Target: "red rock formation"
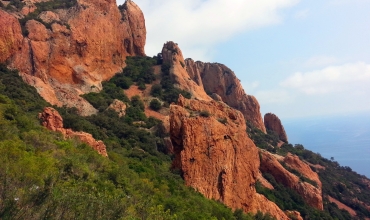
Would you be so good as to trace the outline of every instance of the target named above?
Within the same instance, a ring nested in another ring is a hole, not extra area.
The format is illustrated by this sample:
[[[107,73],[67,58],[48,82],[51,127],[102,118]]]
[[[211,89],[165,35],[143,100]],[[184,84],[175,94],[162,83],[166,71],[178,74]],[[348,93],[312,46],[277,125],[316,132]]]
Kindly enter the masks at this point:
[[[59,113],[54,109],[50,107],[46,107],[43,112],[39,114],[39,117],[42,121],[42,125],[48,129],[54,131],[62,133],[65,138],[76,138],[80,140],[80,141],[89,145],[90,146],[100,154],[106,157],[108,156],[107,153],[105,144],[102,141],[98,140],[98,141],[93,138],[91,134],[83,132],[76,132],[70,129],[67,129],[63,128],[63,120]]]
[[[15,17],[8,13],[0,9],[0,62],[4,62],[13,55],[20,50],[23,38],[20,25],[18,21]]]
[[[257,100],[254,96],[247,95],[242,87],[240,80],[236,76],[232,70],[222,64],[216,63],[204,63],[199,61],[195,62],[191,59],[186,59],[185,61],[187,70],[191,78],[201,86],[203,84],[204,90],[208,93],[214,93],[218,94],[225,103],[232,107],[237,109],[242,112],[246,120],[251,122],[254,126],[260,129],[261,131],[266,132],[265,128],[260,111],[260,106]]]
[[[288,142],[288,138],[284,128],[280,120],[276,115],[271,113],[267,113],[264,117],[264,123],[267,130],[270,130],[276,133],[279,137],[279,139],[287,143]]]
[[[173,167],[181,169],[186,185],[194,188],[208,198],[220,201],[234,209],[240,208],[247,212],[256,212],[259,210],[263,212],[269,212],[273,215],[283,219],[288,219],[284,213],[273,203],[269,201],[263,196],[256,193],[254,185],[259,174],[259,160],[258,151],[252,140],[248,138],[246,131],[246,125],[242,113],[231,108],[222,102],[210,101],[189,100],[180,96],[178,105],[170,105],[170,134],[175,158],[173,162]]]
[[[291,168],[298,171],[300,173],[307,178],[317,183],[317,184],[320,189],[322,188],[322,184],[317,173],[313,171],[312,170],[309,165],[300,160],[298,156],[290,153],[288,153],[286,157],[284,159],[285,164]]]
[[[177,44],[170,42],[165,43],[162,50],[163,62],[171,65],[170,74],[175,83],[175,87],[185,90],[191,93],[192,97],[201,100],[205,100],[209,101],[212,100],[205,92],[202,86],[201,81],[196,82],[192,80],[193,78],[189,76],[188,72],[186,70],[185,62],[181,51]]]
[[[269,173],[274,177],[277,182],[281,183],[287,187],[294,190],[304,198],[308,205],[323,211],[323,205],[321,188],[317,188],[314,186],[308,183],[300,181],[300,178],[286,170],[279,162],[277,158],[272,154],[264,150],[260,150],[260,155],[261,163],[260,170],[265,173]]]
[[[29,33],[27,37],[22,37],[17,19],[2,11],[0,19],[0,30],[6,30],[5,34],[0,34],[1,61],[7,61],[11,67],[18,69],[26,82],[34,86],[43,98],[52,104],[59,105],[66,105],[70,107],[77,107],[82,115],[89,115],[97,112],[88,102],[78,96],[81,94],[102,89],[101,82],[110,78],[124,67],[126,56],[144,55],[144,47],[146,39],[145,21],[142,13],[136,4],[129,0],[119,10],[114,0],[79,0],[76,6],[69,9],[60,9],[53,12],[42,12],[39,17],[46,23],[51,23],[51,29],[46,28],[42,23],[33,20],[27,21],[26,28]],[[29,1],[28,4],[32,4],[36,1]]]

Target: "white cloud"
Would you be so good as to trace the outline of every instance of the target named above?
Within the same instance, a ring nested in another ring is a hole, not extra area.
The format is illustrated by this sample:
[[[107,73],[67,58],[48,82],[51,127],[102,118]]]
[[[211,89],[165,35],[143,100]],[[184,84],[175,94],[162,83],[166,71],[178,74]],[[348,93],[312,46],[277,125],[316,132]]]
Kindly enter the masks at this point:
[[[317,55],[319,56],[314,56],[310,58],[306,61],[304,62],[304,66],[307,67],[311,68],[314,67],[321,67],[330,65],[334,64],[339,61],[335,58],[336,57],[321,55]]]
[[[195,59],[204,59],[208,61],[212,54],[212,47],[218,43],[224,41],[238,33],[252,29],[281,22],[282,18],[279,14],[279,10],[284,8],[291,7],[300,0],[261,0],[257,1],[251,0],[183,0],[155,0],[136,0],[135,2],[143,10],[146,21],[147,33],[147,39],[146,54],[153,55],[159,52],[162,48],[163,43],[170,40],[177,42],[186,57],[191,57]],[[119,0],[117,4],[122,4],[124,0]]]
[[[304,10],[297,11],[294,15],[295,18],[298,19],[304,19],[308,17],[309,15],[310,10],[308,9],[302,9]]]
[[[268,104],[278,104],[287,103],[292,100],[293,97],[288,93],[288,91],[281,89],[275,89],[271,90],[264,90],[258,91],[255,95],[255,96],[261,105]]]
[[[304,73],[298,72],[289,77],[280,83],[281,86],[294,89],[304,93],[308,95],[323,94],[334,93],[344,93],[351,95],[357,96],[359,95],[370,94],[370,87],[367,85],[370,85],[370,65],[363,62],[359,62],[357,63],[353,63],[337,66],[332,66],[319,70]]]
[[[255,81],[251,82],[243,82],[241,83],[243,87],[247,94],[252,94],[254,90],[260,86],[260,83],[258,81]]]

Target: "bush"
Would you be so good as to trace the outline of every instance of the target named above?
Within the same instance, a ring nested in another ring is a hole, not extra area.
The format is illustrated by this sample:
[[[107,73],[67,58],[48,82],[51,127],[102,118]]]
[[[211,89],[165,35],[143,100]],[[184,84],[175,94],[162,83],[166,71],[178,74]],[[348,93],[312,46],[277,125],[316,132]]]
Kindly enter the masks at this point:
[[[150,108],[154,110],[155,111],[156,111],[160,110],[162,106],[161,107],[161,102],[157,99],[152,99],[150,103]]]
[[[209,117],[210,115],[210,113],[208,111],[204,110],[203,112],[202,110],[199,114],[200,116],[205,117]]]

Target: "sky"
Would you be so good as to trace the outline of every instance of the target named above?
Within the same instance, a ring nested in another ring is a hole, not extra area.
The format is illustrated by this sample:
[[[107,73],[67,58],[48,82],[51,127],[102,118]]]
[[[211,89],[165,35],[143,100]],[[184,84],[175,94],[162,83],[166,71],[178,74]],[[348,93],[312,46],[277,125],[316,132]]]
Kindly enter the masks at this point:
[[[240,80],[247,94],[254,95],[260,103],[262,116],[268,112],[274,113],[282,119],[334,116],[360,114],[370,114],[370,0],[206,0],[133,0],[145,14],[147,33],[147,43],[145,49],[148,56],[152,56],[160,52],[164,43],[168,41],[177,42],[185,57],[206,62],[215,62],[222,63],[232,69]],[[122,4],[124,0],[119,0],[117,4]]]

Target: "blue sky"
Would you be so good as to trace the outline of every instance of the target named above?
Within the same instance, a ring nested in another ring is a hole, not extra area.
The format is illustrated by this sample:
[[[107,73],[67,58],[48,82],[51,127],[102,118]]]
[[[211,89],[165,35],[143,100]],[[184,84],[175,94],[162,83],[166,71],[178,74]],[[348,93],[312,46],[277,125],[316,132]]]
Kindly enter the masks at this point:
[[[152,56],[159,52],[166,41],[174,41],[178,43],[185,57],[203,61],[223,63],[232,69],[241,81],[247,93],[256,96],[260,103],[262,113],[273,112],[283,119],[333,115],[370,114],[370,0],[241,0],[170,0],[135,0],[144,13],[148,33],[146,49],[147,55]]]

